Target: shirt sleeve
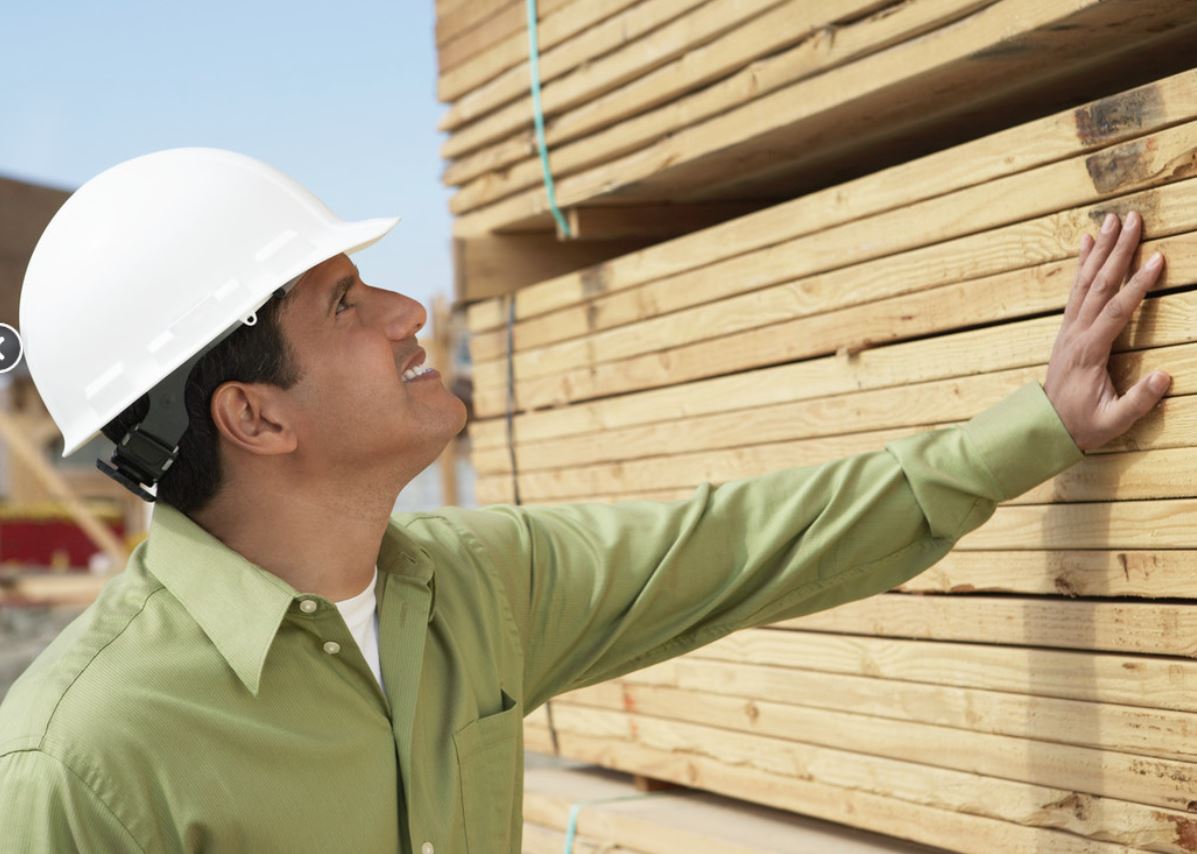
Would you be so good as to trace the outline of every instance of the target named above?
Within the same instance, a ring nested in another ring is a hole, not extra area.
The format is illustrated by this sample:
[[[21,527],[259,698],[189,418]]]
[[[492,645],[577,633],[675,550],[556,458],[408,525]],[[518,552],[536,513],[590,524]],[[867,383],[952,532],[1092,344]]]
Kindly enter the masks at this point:
[[[0,854],[17,854],[21,852],[112,852],[144,852],[142,848],[113,813],[74,772],[53,757],[39,750],[25,750],[0,756],[0,850]]]
[[[787,468],[714,486],[705,482],[688,498],[668,502],[632,501],[525,506],[498,503],[456,516],[471,532],[510,595],[517,631],[523,643],[525,714],[558,693],[599,682],[684,653],[738,629],[793,618],[887,591],[914,577],[944,556],[958,539],[990,518],[999,502],[1014,498],[1083,458],[1039,383],[1032,381],[965,424],[903,437],[876,451],[813,466]]]

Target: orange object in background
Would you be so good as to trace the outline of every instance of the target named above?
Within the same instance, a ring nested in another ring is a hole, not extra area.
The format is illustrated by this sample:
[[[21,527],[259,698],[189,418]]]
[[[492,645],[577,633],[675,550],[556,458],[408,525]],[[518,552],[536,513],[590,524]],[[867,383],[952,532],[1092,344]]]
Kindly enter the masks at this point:
[[[91,557],[102,551],[74,521],[63,503],[51,501],[30,503],[0,503],[0,564],[18,565],[25,569],[41,567],[57,571],[88,571]],[[121,510],[108,502],[88,502],[84,504],[123,541],[125,525]]]

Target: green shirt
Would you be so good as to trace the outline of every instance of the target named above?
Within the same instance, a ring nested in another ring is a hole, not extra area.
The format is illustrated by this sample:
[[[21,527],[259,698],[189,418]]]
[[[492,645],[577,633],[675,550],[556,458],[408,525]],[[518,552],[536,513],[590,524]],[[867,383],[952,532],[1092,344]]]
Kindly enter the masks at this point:
[[[495,852],[518,850],[521,837],[523,716],[551,697],[688,652],[735,630],[795,617],[889,590],[934,564],[963,535],[989,518],[998,502],[1017,496],[1083,458],[1038,383],[1032,382],[964,425],[908,436],[870,454],[698,488],[686,500],[458,508],[392,515],[378,555],[377,597],[383,693],[333,602],[297,589],[248,561],[167,504],[155,505],[149,535],[92,605],[62,632],[15,683],[0,708],[0,849],[4,852],[128,851]]]

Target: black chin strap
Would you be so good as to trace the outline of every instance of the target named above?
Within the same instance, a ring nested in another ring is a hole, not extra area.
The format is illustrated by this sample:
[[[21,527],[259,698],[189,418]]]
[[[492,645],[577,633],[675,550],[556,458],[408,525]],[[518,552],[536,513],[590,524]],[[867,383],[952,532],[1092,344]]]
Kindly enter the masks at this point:
[[[243,325],[254,325],[238,322],[224,331],[174,370],[148,392],[149,409],[142,421],[130,428],[115,448],[110,461],[96,460],[97,468],[140,498],[151,503],[156,501],[156,495],[143,487],[156,485],[177,458],[180,440],[190,424],[185,405],[185,389],[191,370],[204,355]],[[293,287],[299,276],[273,291],[272,298],[281,299]]]

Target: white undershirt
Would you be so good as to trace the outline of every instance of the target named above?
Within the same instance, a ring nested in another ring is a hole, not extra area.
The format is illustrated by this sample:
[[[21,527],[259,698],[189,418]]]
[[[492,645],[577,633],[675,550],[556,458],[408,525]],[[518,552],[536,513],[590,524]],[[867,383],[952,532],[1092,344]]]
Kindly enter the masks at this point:
[[[376,607],[375,586],[377,579],[377,566],[375,566],[374,575],[368,585],[358,594],[348,599],[335,602],[351,634],[356,641],[378,682],[382,686],[379,658],[378,639],[378,617]]]

